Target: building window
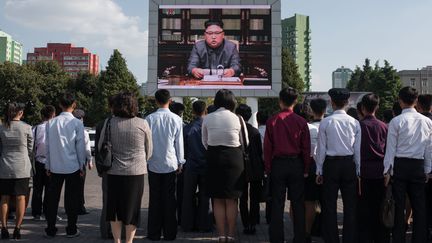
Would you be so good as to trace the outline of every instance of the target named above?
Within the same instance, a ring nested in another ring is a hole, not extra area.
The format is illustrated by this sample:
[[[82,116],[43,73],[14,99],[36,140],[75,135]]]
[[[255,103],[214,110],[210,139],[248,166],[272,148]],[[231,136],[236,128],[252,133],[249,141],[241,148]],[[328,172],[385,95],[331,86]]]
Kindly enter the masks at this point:
[[[413,80],[411,80],[411,86],[415,87],[415,81]]]
[[[427,81],[426,80],[422,80],[422,86],[425,87],[427,86]]]

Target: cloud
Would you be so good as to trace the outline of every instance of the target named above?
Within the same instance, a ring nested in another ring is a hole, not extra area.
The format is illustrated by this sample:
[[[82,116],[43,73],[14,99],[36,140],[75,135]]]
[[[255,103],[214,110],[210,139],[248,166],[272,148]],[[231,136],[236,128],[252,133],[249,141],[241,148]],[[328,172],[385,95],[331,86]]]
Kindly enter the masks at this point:
[[[140,30],[139,25],[140,17],[127,16],[119,6],[112,0],[11,0],[7,0],[4,9],[5,17],[9,20],[32,29],[53,32],[64,32],[73,36],[75,40],[84,40],[88,43],[110,49],[119,49],[125,56],[133,58],[147,58],[147,52],[148,32]]]

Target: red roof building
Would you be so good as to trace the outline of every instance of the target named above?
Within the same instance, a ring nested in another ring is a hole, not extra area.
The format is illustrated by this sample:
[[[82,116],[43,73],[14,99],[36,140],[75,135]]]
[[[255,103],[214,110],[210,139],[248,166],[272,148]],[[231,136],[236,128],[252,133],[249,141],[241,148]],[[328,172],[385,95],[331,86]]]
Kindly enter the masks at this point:
[[[95,75],[99,73],[99,57],[95,54],[90,53],[86,48],[80,47],[76,47],[70,43],[48,43],[46,47],[40,47],[34,48],[34,53],[27,53],[27,63],[31,64],[40,61],[49,61],[53,60],[58,62],[65,72],[69,73],[75,77],[79,71],[87,71]]]

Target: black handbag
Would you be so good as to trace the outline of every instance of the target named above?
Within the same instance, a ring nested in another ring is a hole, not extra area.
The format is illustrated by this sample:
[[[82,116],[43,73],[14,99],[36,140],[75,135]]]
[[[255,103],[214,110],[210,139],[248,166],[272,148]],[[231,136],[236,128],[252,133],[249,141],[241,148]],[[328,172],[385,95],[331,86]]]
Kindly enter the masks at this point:
[[[243,155],[244,165],[244,171],[246,182],[250,182],[252,176],[252,172],[251,163],[249,155],[247,151],[246,138],[246,134],[245,129],[246,129],[240,116],[239,117],[239,121],[241,125],[240,137],[240,141]]]
[[[98,147],[98,152],[96,158],[96,165],[98,172],[105,172],[109,170],[112,166],[112,153],[111,132],[111,123],[110,125],[111,118],[107,118],[103,127],[101,133],[103,136],[103,138],[99,140]]]
[[[270,175],[269,175],[265,177],[264,178],[262,181],[262,187],[260,199],[260,202],[266,202],[270,200],[271,198],[271,194],[270,179]]]
[[[391,185],[389,185],[386,189],[385,197],[382,206],[381,217],[383,225],[387,228],[393,228],[394,224],[395,210],[395,202],[393,198]]]

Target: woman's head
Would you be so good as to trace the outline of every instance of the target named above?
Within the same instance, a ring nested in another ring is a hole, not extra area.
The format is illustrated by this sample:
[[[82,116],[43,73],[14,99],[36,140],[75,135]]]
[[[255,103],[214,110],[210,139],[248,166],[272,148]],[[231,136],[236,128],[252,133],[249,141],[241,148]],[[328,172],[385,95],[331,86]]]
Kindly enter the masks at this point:
[[[218,109],[222,107],[233,112],[235,110],[236,104],[235,96],[234,96],[233,92],[227,89],[222,89],[218,91],[215,96],[214,103],[215,108]]]
[[[112,106],[113,114],[118,117],[127,118],[131,118],[135,117],[138,113],[138,103],[136,98],[132,93],[128,92],[123,92],[118,94],[113,98],[112,102]]]
[[[25,108],[25,104],[22,103],[12,102],[5,107],[4,114],[4,122],[7,127],[10,127],[11,121],[15,119],[21,119],[22,116]]]

